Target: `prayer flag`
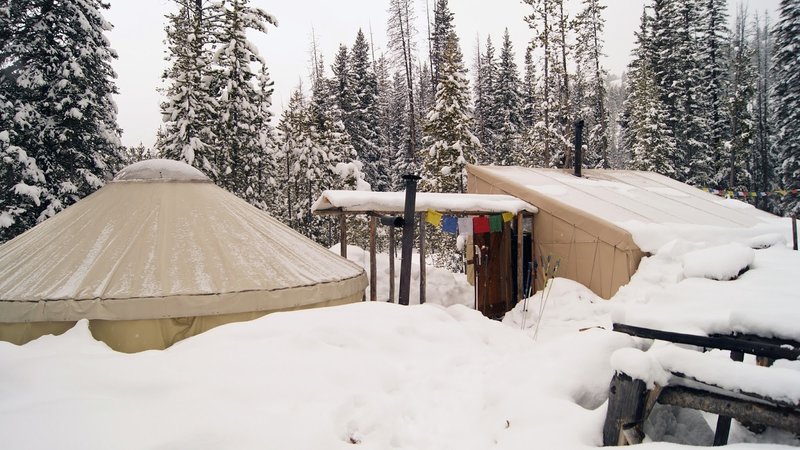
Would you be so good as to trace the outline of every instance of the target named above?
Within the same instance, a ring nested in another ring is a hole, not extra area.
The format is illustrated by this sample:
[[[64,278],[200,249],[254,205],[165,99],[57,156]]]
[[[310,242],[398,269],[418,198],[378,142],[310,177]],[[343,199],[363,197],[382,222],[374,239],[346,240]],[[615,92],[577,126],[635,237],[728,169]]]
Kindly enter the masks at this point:
[[[503,212],[502,215],[503,222],[509,222],[513,219],[514,215],[513,213],[507,212]]]
[[[493,215],[489,217],[490,231],[493,232],[501,232],[503,228],[503,220],[501,215]]]
[[[473,219],[470,217],[463,217],[458,219],[458,230],[459,234],[464,235],[469,235],[473,234]]]
[[[431,224],[437,227],[439,227],[441,223],[443,215],[437,211],[429,209],[427,211],[426,217],[426,221]]]
[[[458,219],[453,216],[444,216],[442,223],[442,230],[448,233],[457,234],[458,230]]]
[[[473,218],[473,231],[475,234],[486,233],[490,232],[490,228],[489,219],[487,216],[478,216]]]

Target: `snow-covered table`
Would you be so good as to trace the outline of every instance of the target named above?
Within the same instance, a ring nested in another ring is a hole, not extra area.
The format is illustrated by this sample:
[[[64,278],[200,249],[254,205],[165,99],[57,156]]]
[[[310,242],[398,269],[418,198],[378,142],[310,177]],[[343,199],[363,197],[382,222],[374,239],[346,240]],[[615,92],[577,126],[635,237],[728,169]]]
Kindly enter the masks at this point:
[[[800,434],[800,381],[796,370],[779,367],[770,367],[776,359],[795,361],[800,360],[800,342],[782,340],[773,342],[769,339],[750,335],[718,336],[697,336],[618,324],[614,324],[614,330],[638,337],[661,340],[671,343],[644,351],[632,348],[619,349],[612,357],[612,365],[617,370],[609,390],[609,406],[604,427],[604,445],[634,444],[642,440],[641,426],[656,402],[676,406],[702,410],[720,415],[713,445],[726,445],[731,416],[745,423],[771,426]],[[731,360],[681,347],[673,344],[689,345],[707,349],[729,350]],[[760,365],[742,364],[745,353],[755,355]]]

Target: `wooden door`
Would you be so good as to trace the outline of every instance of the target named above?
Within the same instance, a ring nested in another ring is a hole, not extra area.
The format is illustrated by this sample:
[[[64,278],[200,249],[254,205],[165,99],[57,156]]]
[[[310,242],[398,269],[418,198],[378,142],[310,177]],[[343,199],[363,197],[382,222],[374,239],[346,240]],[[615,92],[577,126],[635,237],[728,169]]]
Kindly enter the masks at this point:
[[[476,279],[475,281],[477,309],[489,318],[499,318],[513,307],[513,288],[511,252],[511,232],[509,223],[504,223],[502,232],[475,234],[473,242],[475,246],[474,255]]]

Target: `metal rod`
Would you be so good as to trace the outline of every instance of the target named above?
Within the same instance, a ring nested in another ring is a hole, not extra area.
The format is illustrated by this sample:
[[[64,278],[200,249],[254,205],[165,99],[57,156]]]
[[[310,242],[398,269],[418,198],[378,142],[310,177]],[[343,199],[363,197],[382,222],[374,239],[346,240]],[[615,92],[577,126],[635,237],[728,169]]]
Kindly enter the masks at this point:
[[[574,123],[575,131],[574,144],[575,148],[574,152],[575,156],[574,161],[574,175],[577,177],[581,177],[582,155],[582,136],[584,125],[584,120],[582,119]]]
[[[405,305],[409,305],[411,270],[411,262],[413,246],[415,225],[414,220],[416,192],[417,182],[421,177],[411,174],[407,174],[402,177],[405,182],[405,200],[402,247],[401,256],[401,267],[399,293],[399,304]]]
[[[389,227],[389,295],[389,302],[394,304],[395,296],[395,260],[396,256],[395,251],[395,227]]]

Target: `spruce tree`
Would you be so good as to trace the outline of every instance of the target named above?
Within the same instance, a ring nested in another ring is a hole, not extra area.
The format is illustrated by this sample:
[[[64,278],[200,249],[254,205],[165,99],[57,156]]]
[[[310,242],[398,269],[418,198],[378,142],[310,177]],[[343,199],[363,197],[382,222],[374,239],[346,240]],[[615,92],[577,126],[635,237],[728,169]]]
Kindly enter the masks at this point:
[[[781,168],[783,188],[790,192],[783,198],[782,205],[784,213],[788,215],[800,215],[800,194],[792,194],[791,190],[800,189],[800,125],[800,65],[798,50],[800,46],[800,0],[781,0],[778,22],[774,30],[775,40],[775,51],[772,63],[775,76],[774,100],[775,104],[775,146],[782,162]]]
[[[216,182],[219,172],[215,151],[212,124],[216,117],[216,103],[204,79],[211,73],[209,51],[212,20],[208,16],[211,9],[199,7],[193,0],[175,0],[179,10],[167,14],[166,39],[166,59],[168,66],[162,75],[165,85],[162,89],[165,99],[161,105],[163,125],[159,133],[156,147],[162,157],[182,161],[201,170]]]
[[[522,102],[519,76],[514,58],[514,53],[507,28],[504,34],[502,47],[497,65],[496,78],[491,96],[494,105],[492,109],[496,119],[490,122],[495,147],[493,161],[500,165],[521,165],[523,160],[519,145],[522,129]]]
[[[575,57],[578,71],[583,75],[581,78],[584,101],[576,106],[579,117],[586,121],[584,142],[586,146],[583,160],[586,167],[606,168],[610,167],[608,154],[608,112],[606,106],[606,84],[607,73],[600,63],[603,55],[603,33],[605,25],[605,21],[602,16],[605,6],[600,4],[599,0],[583,0],[583,8],[575,18],[573,24],[576,32]]]
[[[350,79],[349,83],[353,96],[353,107],[350,113],[349,126],[347,130],[359,161],[363,162],[366,180],[371,184],[374,190],[384,190],[388,188],[381,173],[384,169],[382,165],[383,149],[380,133],[380,107],[378,103],[378,84],[369,55],[369,47],[360,28],[350,54]]]
[[[676,169],[671,157],[675,150],[675,143],[671,130],[666,123],[666,107],[662,102],[662,96],[656,80],[656,71],[654,67],[656,59],[652,23],[645,10],[641,17],[640,29],[636,35],[636,45],[633,51],[633,61],[628,65],[627,88],[629,95],[625,101],[622,126],[624,143],[630,154],[629,169],[652,171],[671,177],[676,177]]]
[[[495,164],[495,137],[493,132],[496,128],[497,115],[495,110],[496,104],[494,97],[496,92],[495,85],[497,78],[497,61],[494,54],[495,50],[491,40],[491,36],[487,36],[485,51],[481,56],[479,51],[477,64],[478,68],[476,72],[477,78],[475,85],[475,116],[478,123],[477,136],[482,144],[482,148],[477,155],[478,162],[482,164]]]
[[[441,67],[443,63],[446,44],[448,38],[450,34],[454,29],[453,21],[454,17],[453,13],[449,9],[448,0],[436,0],[434,8],[434,19],[433,30],[431,34],[431,58],[431,66],[432,88],[435,94],[438,83],[441,78]]]
[[[732,55],[729,43],[731,39],[728,23],[726,0],[705,0],[697,5],[699,26],[698,55],[702,89],[698,91],[700,106],[703,110],[704,138],[706,146],[714,162],[709,182],[718,182],[721,170],[725,167],[729,167],[730,162],[726,155],[730,154],[732,135],[730,116],[729,92],[738,88],[729,86],[730,80],[731,70],[737,70],[729,67],[729,62]],[[750,182],[742,180],[746,185],[741,185],[739,191]],[[738,107],[745,106],[747,102],[736,105]]]
[[[716,187],[741,191],[749,191],[755,188],[752,179],[752,171],[754,167],[754,123],[750,106],[754,103],[756,78],[752,62],[754,52],[748,37],[746,11],[741,6],[737,13],[730,52],[728,59],[730,68],[724,115],[726,120],[725,129],[729,131],[729,137],[719,149],[719,163],[715,180]]]
[[[427,145],[423,153],[423,180],[420,186],[426,190],[436,192],[464,192],[466,188],[465,164],[474,160],[473,155],[480,143],[470,130],[469,88],[462,56],[455,33],[452,31],[446,43],[440,68],[440,79],[437,89],[435,106],[428,114],[425,128]]]
[[[755,148],[753,176],[756,189],[760,192],[771,192],[779,188],[778,184],[782,182],[778,169],[780,166],[779,157],[773,144],[774,125],[773,120],[773,98],[770,93],[774,86],[771,65],[773,47],[772,34],[768,31],[770,27],[768,16],[764,16],[763,21],[756,12],[753,26],[755,33],[753,64],[756,69],[756,94],[752,108],[755,118]],[[773,195],[758,197],[756,203],[761,208],[776,213],[780,213],[780,197]]]
[[[0,171],[3,185],[0,208],[0,240],[7,240],[29,227],[53,215],[99,188],[117,170],[122,158],[122,150],[112,95],[117,93],[111,61],[116,57],[105,34],[112,26],[103,19],[102,12],[109,5],[97,0],[75,2],[50,0],[8,3],[0,12],[0,111],[0,151],[4,156]]]
[[[246,35],[248,30],[266,33],[268,26],[278,24],[274,18],[262,10],[248,5],[248,0],[227,0],[215,5],[213,19],[219,24],[214,29],[215,50],[212,61],[214,68],[210,75],[209,85],[214,89],[216,103],[214,128],[216,154],[215,161],[219,171],[217,183],[254,205],[265,205],[265,200],[255,195],[262,190],[256,183],[259,177],[257,171],[271,150],[262,146],[262,124],[258,87],[258,73],[250,63],[256,62],[261,68],[266,65]]]

